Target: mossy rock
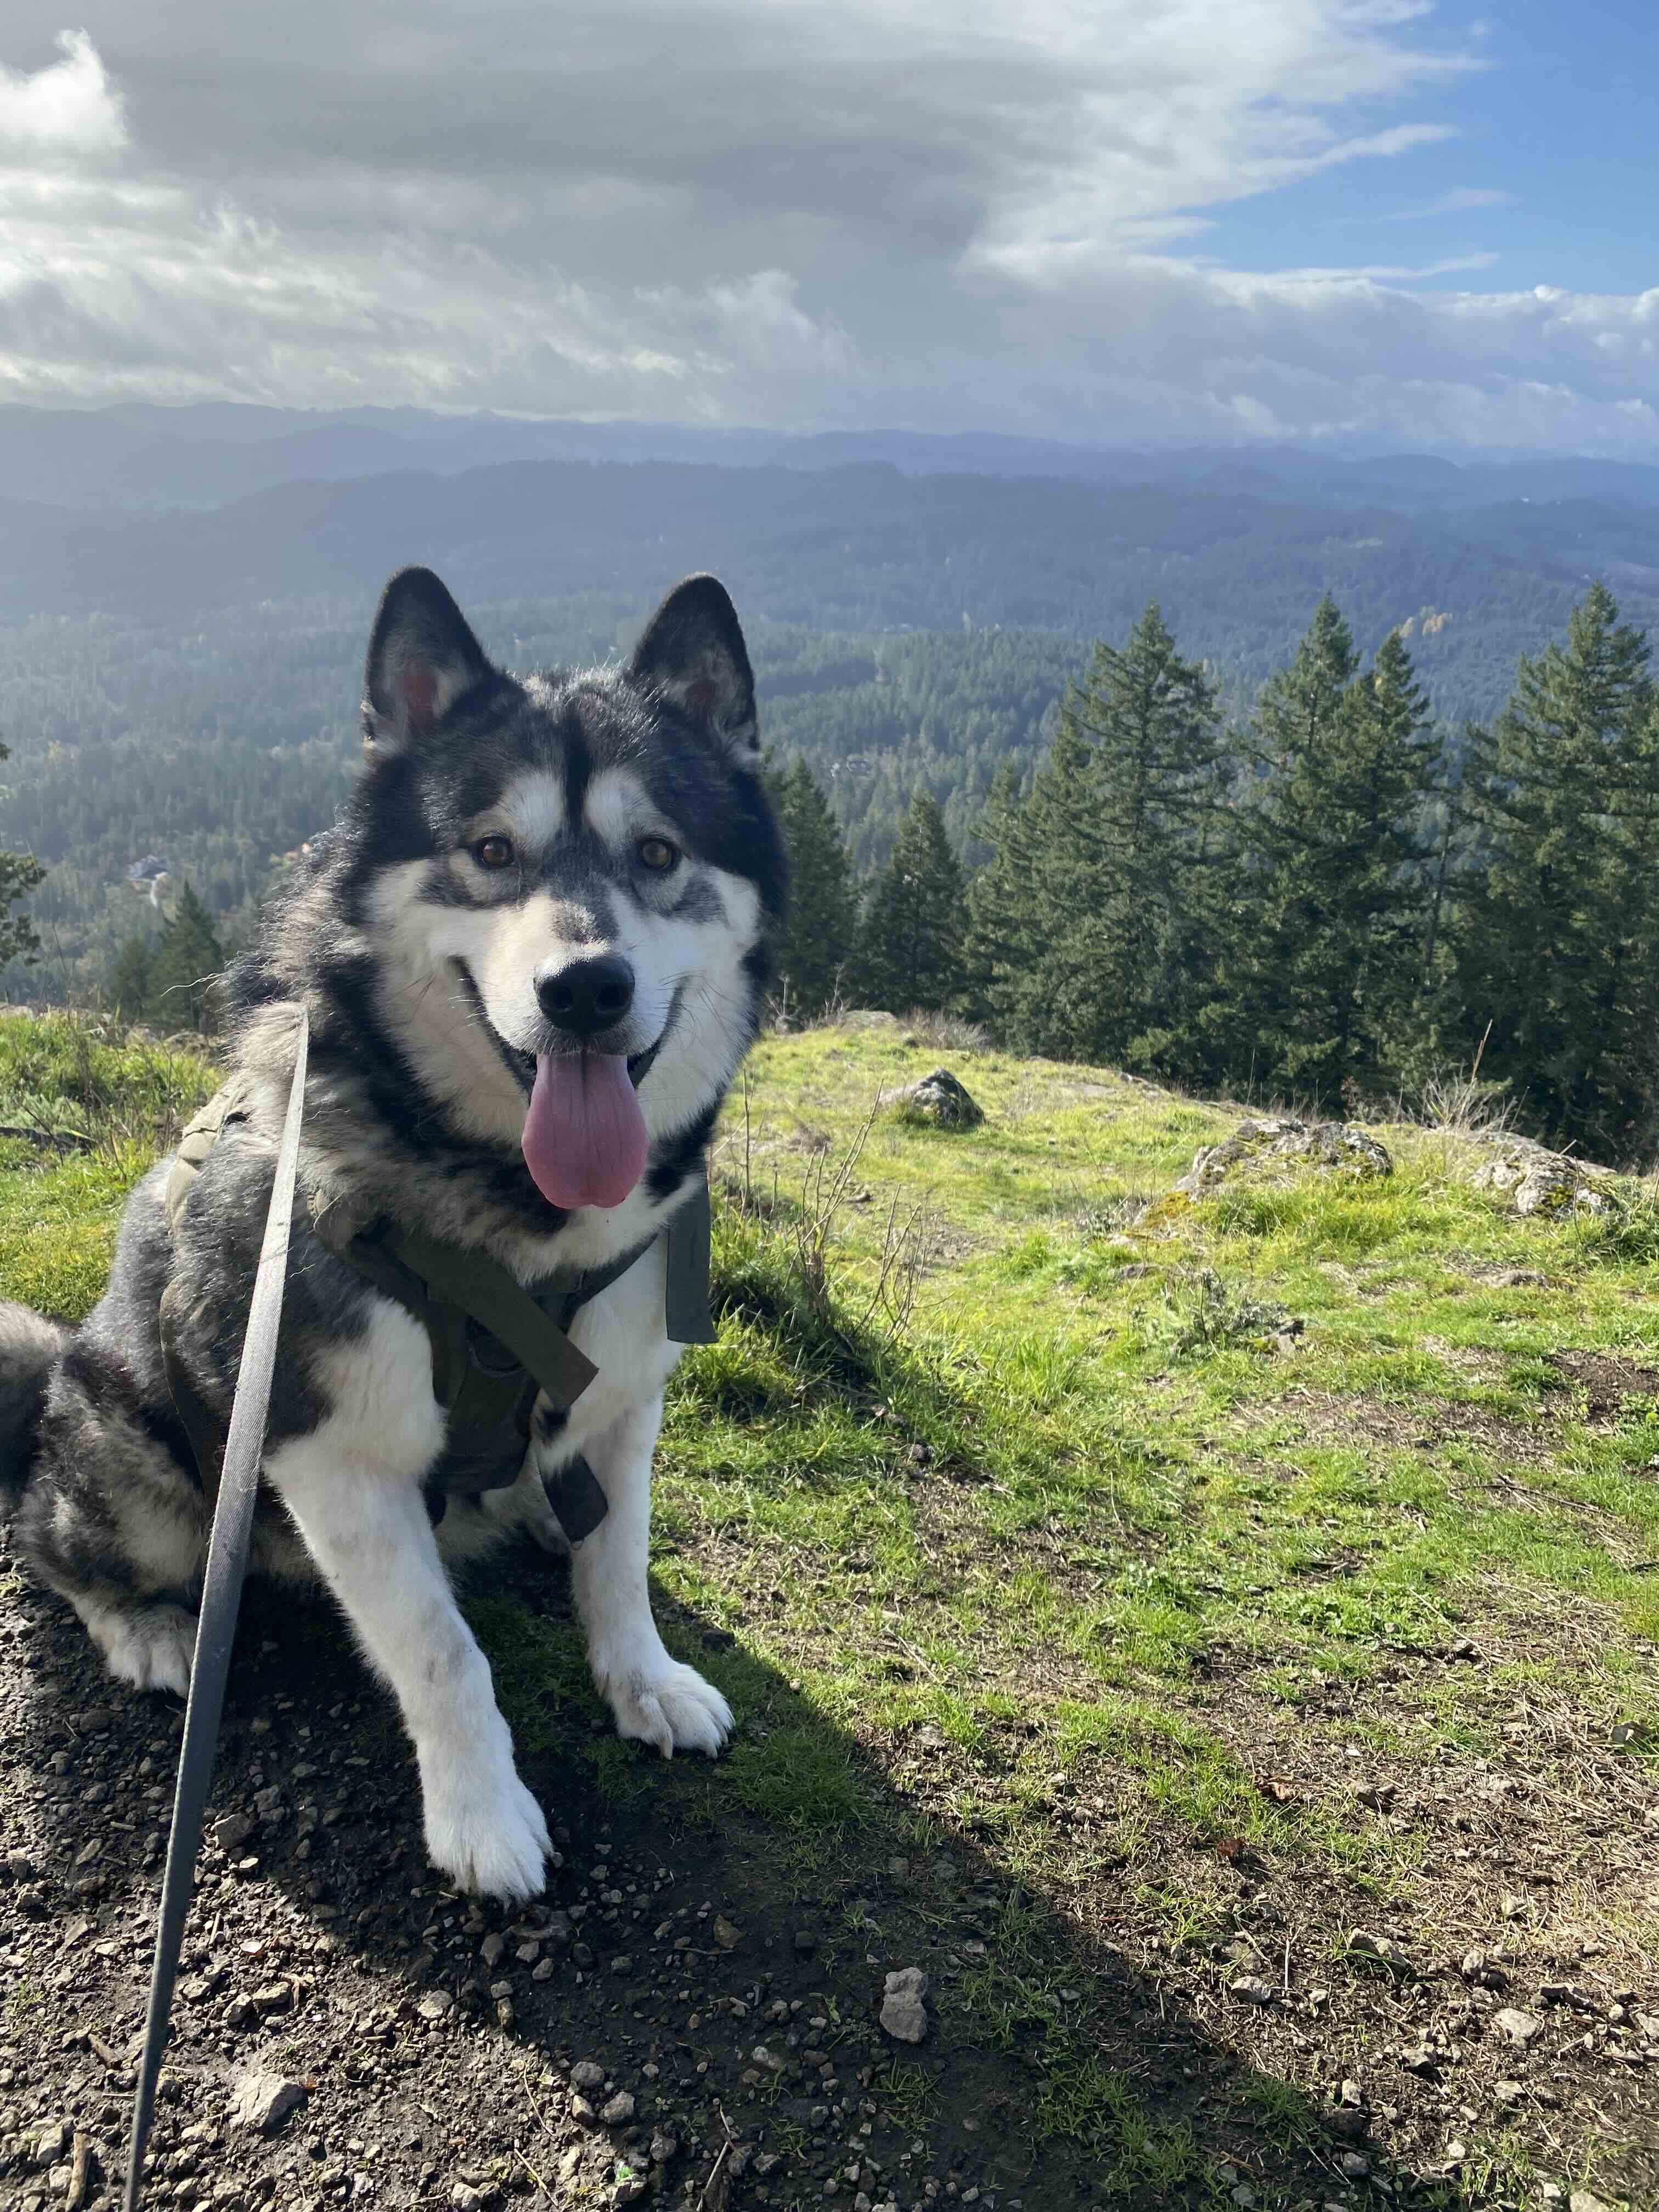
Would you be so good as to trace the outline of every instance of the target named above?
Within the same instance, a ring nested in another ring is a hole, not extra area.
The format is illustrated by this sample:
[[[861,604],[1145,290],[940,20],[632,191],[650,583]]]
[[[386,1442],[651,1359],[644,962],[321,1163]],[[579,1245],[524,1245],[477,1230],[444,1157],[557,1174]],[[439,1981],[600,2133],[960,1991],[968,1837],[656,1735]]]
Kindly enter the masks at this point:
[[[1336,1173],[1353,1181],[1369,1181],[1391,1176],[1394,1164],[1386,1148],[1370,1131],[1358,1125],[1336,1121],[1309,1122],[1287,1117],[1262,1117],[1246,1120],[1222,1143],[1200,1149],[1187,1175],[1175,1185],[1175,1192],[1194,1200],[1209,1195],[1226,1183],[1283,1182],[1305,1168]]]
[[[1482,1167],[1474,1179],[1475,1188],[1493,1191],[1506,1198],[1516,1215],[1552,1220],[1572,1215],[1607,1218],[1622,1211],[1612,1173],[1540,1148],[1517,1145]]]
[[[913,1124],[961,1131],[978,1127],[985,1119],[983,1109],[954,1074],[942,1066],[900,1092],[893,1103],[897,1117]]]

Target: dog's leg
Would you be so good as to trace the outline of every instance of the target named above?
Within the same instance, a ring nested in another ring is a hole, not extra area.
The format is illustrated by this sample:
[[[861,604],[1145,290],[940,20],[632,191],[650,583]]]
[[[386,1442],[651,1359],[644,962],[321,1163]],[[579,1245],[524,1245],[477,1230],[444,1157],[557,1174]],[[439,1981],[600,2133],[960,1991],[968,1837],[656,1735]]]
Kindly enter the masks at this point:
[[[283,1444],[268,1456],[265,1471],[373,1664],[392,1687],[413,1741],[422,1780],[427,1846],[434,1863],[462,1887],[519,1900],[542,1890],[550,1838],[542,1811],[515,1772],[510,1734],[495,1701],[489,1667],[458,1607],[444,1573],[420,1486],[441,1439],[441,1423],[430,1398],[428,1341],[406,1315],[392,1311],[376,1320],[369,1346],[353,1348],[351,1370],[331,1414],[315,1430]]]
[[[651,1404],[634,1409],[583,1447],[610,1508],[598,1527],[572,1549],[573,1587],[586,1631],[593,1676],[623,1736],[653,1744],[666,1758],[678,1749],[717,1753],[731,1733],[733,1717],[723,1696],[691,1668],[674,1660],[664,1646],[651,1613],[647,1579],[651,1463],[663,1411],[660,1395]]]

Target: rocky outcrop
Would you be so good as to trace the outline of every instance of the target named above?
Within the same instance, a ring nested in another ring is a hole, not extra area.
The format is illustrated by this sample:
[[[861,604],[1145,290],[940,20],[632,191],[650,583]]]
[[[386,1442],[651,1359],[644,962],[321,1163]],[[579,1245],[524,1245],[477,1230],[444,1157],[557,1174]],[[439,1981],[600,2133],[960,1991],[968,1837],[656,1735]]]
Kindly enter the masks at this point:
[[[1492,1191],[1506,1198],[1517,1215],[1553,1219],[1569,1215],[1607,1216],[1619,1212],[1620,1203],[1612,1173],[1538,1147],[1514,1144],[1480,1169],[1473,1180],[1475,1188]]]
[[[1358,1181],[1390,1176],[1394,1164],[1387,1150],[1370,1131],[1357,1124],[1328,1121],[1311,1123],[1290,1117],[1263,1117],[1244,1120],[1231,1137],[1199,1151],[1188,1173],[1173,1188],[1188,1199],[1204,1198],[1230,1182],[1279,1179],[1284,1173],[1306,1167],[1336,1172]]]

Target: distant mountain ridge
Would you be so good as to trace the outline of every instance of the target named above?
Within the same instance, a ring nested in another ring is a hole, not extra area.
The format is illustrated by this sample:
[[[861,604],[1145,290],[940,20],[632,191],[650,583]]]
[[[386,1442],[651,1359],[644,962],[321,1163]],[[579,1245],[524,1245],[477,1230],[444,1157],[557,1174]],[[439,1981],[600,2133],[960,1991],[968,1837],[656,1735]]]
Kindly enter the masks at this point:
[[[137,403],[84,411],[0,404],[0,481],[12,497],[72,507],[215,506],[257,489],[310,477],[333,480],[411,468],[447,472],[516,461],[671,462],[819,470],[865,462],[887,463],[908,475],[969,474],[1119,482],[1157,477],[1352,505],[1400,503],[1407,511],[1583,498],[1615,506],[1659,508],[1659,466],[1572,456],[1449,457],[1431,453],[1365,454],[1273,445],[1149,448],[1091,447],[993,433],[933,434],[891,429],[802,433],[645,422],[587,422],[368,407],[323,412],[216,402],[175,408]]]

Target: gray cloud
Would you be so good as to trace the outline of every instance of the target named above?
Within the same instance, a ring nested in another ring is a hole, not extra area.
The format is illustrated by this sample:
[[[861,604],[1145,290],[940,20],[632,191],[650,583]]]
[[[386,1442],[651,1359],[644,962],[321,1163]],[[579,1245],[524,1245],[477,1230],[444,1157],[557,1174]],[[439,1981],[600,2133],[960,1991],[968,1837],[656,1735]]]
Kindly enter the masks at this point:
[[[236,397],[297,404],[397,404],[811,426],[989,427],[1091,438],[1325,434],[1644,448],[1659,428],[1659,298],[1423,290],[1429,276],[1477,270],[1481,257],[1360,269],[1238,272],[1203,258],[1207,216],[1231,203],[1346,163],[1394,164],[1447,133],[1436,94],[1474,61],[1430,49],[1406,0],[715,0],[694,10],[666,0],[498,0],[467,9],[423,0],[228,9],[196,0],[100,0],[70,33],[52,7],[13,0],[0,52],[0,395],[37,399]],[[1475,210],[1491,198],[1472,186],[1437,204],[1441,214]]]

